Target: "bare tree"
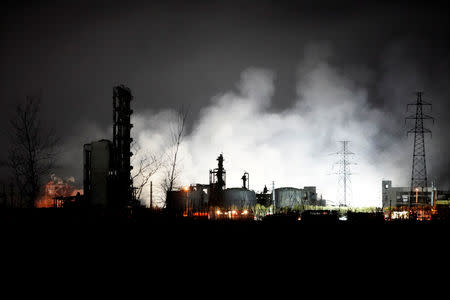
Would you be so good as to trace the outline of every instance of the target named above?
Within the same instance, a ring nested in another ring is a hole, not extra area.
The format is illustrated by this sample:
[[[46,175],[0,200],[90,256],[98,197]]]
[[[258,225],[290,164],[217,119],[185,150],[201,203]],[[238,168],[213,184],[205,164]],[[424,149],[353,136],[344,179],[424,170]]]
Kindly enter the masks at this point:
[[[54,167],[57,154],[56,147],[59,141],[53,130],[47,130],[42,127],[40,116],[40,108],[41,102],[39,97],[27,97],[25,104],[19,104],[16,109],[16,113],[10,121],[11,128],[10,137],[9,165],[12,170],[17,187],[20,191],[20,199],[23,205],[27,207],[34,207],[35,201],[39,194],[42,182],[41,181],[43,176],[49,174]]]
[[[166,163],[166,174],[162,182],[162,188],[165,196],[167,192],[172,191],[176,183],[177,178],[179,174],[178,165],[178,155],[180,147],[184,137],[187,119],[189,111],[186,108],[182,107],[177,110],[176,115],[175,121],[171,129],[171,143],[170,150],[168,154],[168,159]]]
[[[133,158],[133,167],[132,177],[136,195],[136,199],[140,199],[144,188],[148,183],[151,177],[158,171],[162,164],[162,160],[157,155],[147,152],[143,152],[139,144],[134,142],[132,148],[134,153]],[[136,163],[134,160],[138,160]]]

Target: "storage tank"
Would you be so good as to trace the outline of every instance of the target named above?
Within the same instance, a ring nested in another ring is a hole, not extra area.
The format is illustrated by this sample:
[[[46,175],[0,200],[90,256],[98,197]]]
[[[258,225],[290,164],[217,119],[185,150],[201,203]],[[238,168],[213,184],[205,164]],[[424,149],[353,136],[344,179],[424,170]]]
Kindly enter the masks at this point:
[[[254,191],[243,188],[230,188],[223,191],[223,198],[221,208],[228,210],[245,210],[243,209],[254,211],[256,204],[256,195]]]
[[[278,211],[281,209],[292,209],[299,206],[303,204],[303,201],[305,197],[305,193],[304,190],[296,188],[290,187],[281,187],[283,188],[279,188],[275,189],[275,202],[276,210]]]
[[[208,208],[208,195],[202,190],[191,187],[190,189],[175,191],[169,191],[167,194],[167,210],[171,213],[177,215],[191,215],[197,212],[207,212]]]

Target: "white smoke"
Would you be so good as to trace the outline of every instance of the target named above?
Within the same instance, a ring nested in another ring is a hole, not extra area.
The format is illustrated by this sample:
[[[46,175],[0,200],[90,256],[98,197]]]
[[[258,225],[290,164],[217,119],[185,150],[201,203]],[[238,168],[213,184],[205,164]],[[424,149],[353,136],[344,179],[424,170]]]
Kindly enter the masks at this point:
[[[275,113],[271,111],[271,103],[275,88],[275,73],[267,69],[251,68],[243,71],[236,91],[230,91],[214,96],[209,106],[203,108],[190,134],[186,136],[181,146],[179,167],[181,172],[179,184],[208,183],[209,170],[217,166],[216,158],[222,152],[224,156],[228,187],[242,186],[241,177],[245,170],[250,173],[250,188],[260,192],[266,184],[270,190],[273,180],[276,187],[289,186],[295,187],[316,186],[319,195],[337,205],[337,175],[330,174],[337,171],[332,164],[339,158],[329,154],[339,150],[339,140],[350,140],[350,150],[355,153],[353,159],[358,165],[351,166],[355,174],[352,176],[350,206],[381,206],[381,180],[385,177],[401,183],[398,165],[404,164],[402,150],[405,141],[392,142],[392,138],[384,136],[383,128],[387,128],[397,121],[369,105],[367,90],[327,62],[327,53],[308,48],[303,61],[300,65],[297,87],[297,99],[291,108]],[[149,112],[135,115],[133,134],[142,148],[162,154],[169,143],[171,122],[174,118],[174,112],[168,110],[155,113]],[[164,175],[161,171],[152,178],[154,188]],[[143,192],[144,203],[149,203],[149,192]]]

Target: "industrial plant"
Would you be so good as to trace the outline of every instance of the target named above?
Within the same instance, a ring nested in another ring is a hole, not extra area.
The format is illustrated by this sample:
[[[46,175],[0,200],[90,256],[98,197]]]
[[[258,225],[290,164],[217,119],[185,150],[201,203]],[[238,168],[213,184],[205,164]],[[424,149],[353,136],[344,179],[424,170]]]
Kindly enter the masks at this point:
[[[390,220],[407,219],[411,219],[423,221],[429,221],[435,219],[448,219],[449,213],[449,207],[450,191],[446,190],[438,189],[432,181],[430,186],[429,184],[426,165],[425,138],[425,134],[431,134],[431,130],[424,127],[424,121],[431,120],[434,122],[434,118],[423,113],[423,107],[431,107],[431,103],[424,101],[422,92],[417,92],[416,102],[407,104],[407,109],[411,106],[416,108],[414,114],[406,117],[404,121],[413,120],[415,125],[407,131],[408,134],[414,134],[414,140],[411,173],[410,187],[394,187],[391,180],[382,180],[382,207],[386,214],[386,219]]]
[[[167,191],[165,206],[166,214],[178,217],[186,217],[205,218],[213,220],[229,219],[252,220],[271,214],[301,212],[307,207],[326,207],[326,201],[317,197],[316,186],[308,186],[303,188],[287,187],[273,188],[270,194],[266,186],[260,194],[250,188],[250,173],[244,172],[241,178],[242,187],[227,187],[226,172],[224,165],[224,155],[220,154],[217,158],[217,168],[209,170],[209,182],[192,184],[184,187]],[[103,209],[117,209],[137,208],[141,206],[135,196],[131,174],[132,167],[130,161],[131,155],[131,130],[133,126],[130,121],[132,112],[130,104],[133,97],[129,88],[122,85],[113,89],[113,140],[103,139],[86,144],[83,148],[83,187],[84,193],[80,205],[87,207]],[[59,197],[60,199],[70,201],[71,197]]]
[[[113,141],[104,139],[83,145],[83,177],[84,197],[85,205],[102,208],[123,208],[132,206],[138,204],[133,193],[133,184],[130,172],[132,168],[130,160],[133,154],[131,151],[131,130],[133,126],[130,121],[133,112],[129,106],[133,97],[129,88],[122,85],[113,88]]]
[[[420,220],[430,220],[437,217],[447,217],[449,204],[450,204],[450,190],[438,190],[433,183],[428,187],[420,189],[417,186],[412,192],[410,187],[397,187],[393,185],[391,180],[382,180],[382,209],[387,212],[386,216],[389,220],[404,219],[409,219],[411,215]]]
[[[338,208],[327,206],[327,201],[317,196],[316,186],[294,187],[276,187],[273,183],[271,191],[265,185],[260,193],[250,188],[250,172],[244,172],[241,177],[242,187],[228,187],[224,153],[219,154],[217,158],[217,167],[209,170],[209,183],[194,183],[187,186],[172,189],[167,191],[165,202],[165,211],[168,215],[180,218],[202,218],[212,220],[261,220],[268,216],[277,215],[296,215],[299,219],[310,219],[316,216],[346,220],[350,217],[356,219],[355,211],[348,207],[347,193],[350,188],[350,165],[354,163],[348,158],[355,153],[349,151],[349,141],[341,141],[342,149],[337,152],[339,169],[337,173],[340,198]],[[130,121],[132,112],[130,105],[132,98],[131,91],[123,85],[113,88],[113,141],[101,140],[84,145],[84,204],[93,207],[114,208],[138,207],[140,202],[134,197],[131,173],[130,157],[133,155],[130,150],[132,125]],[[447,218],[447,211],[449,206],[450,192],[439,190],[432,184],[429,188],[427,178],[425,152],[425,134],[432,132],[423,126],[424,120],[435,119],[423,113],[423,107],[432,105],[422,99],[422,92],[418,92],[416,102],[407,105],[407,107],[413,106],[417,109],[414,115],[406,117],[404,121],[415,120],[415,126],[407,132],[414,135],[414,146],[411,181],[411,187],[393,187],[390,180],[382,180],[382,206],[380,210],[369,212],[373,215],[380,216],[389,221],[405,219],[425,221]]]
[[[383,207],[366,211],[348,206],[347,194],[350,187],[350,160],[349,141],[341,141],[342,149],[335,154],[339,155],[338,165],[339,205],[330,206],[317,192],[316,186],[304,186],[303,188],[288,186],[275,187],[273,181],[270,191],[267,186],[254,188],[250,185],[251,174],[246,171],[240,174],[228,174],[228,176],[239,176],[242,182],[242,186],[228,187],[224,153],[220,153],[217,158],[217,167],[209,169],[209,182],[195,183],[179,187],[172,186],[166,191],[164,208],[144,207],[137,197],[131,172],[133,168],[131,161],[132,128],[131,117],[132,113],[131,104],[133,97],[130,89],[122,84],[113,88],[112,103],[112,139],[102,139],[88,143],[83,146],[83,190],[77,189],[74,184],[74,179],[62,179],[54,175],[46,185],[42,194],[35,203],[35,208],[77,209],[92,210],[104,212],[119,211],[129,217],[138,210],[147,210],[151,215],[157,212],[169,218],[217,221],[221,220],[260,221],[276,216],[292,217],[297,221],[308,222],[312,220],[320,220],[328,222],[352,221],[365,219],[389,221],[410,220],[420,221],[447,220],[449,216],[450,192],[439,189],[433,183],[429,186],[426,172],[425,145],[424,135],[431,132],[423,126],[423,120],[432,118],[423,114],[422,107],[430,104],[422,100],[422,93],[417,93],[417,102],[407,105],[416,107],[416,114],[405,119],[415,119],[415,127],[408,132],[414,134],[414,148],[411,183],[411,187],[394,187],[391,180],[382,180],[381,202]],[[8,200],[12,201],[14,193],[12,185],[9,192],[3,184],[0,194],[2,207],[14,207],[8,204]]]
[[[322,207],[326,207],[326,201],[321,199],[317,199],[316,187],[312,186],[305,187],[302,189],[290,187],[275,188],[269,194],[266,186],[262,193],[257,193],[249,188],[250,174],[246,171],[242,176],[242,187],[226,188],[226,171],[224,168],[224,158],[222,153],[217,157],[218,167],[209,171],[209,178],[210,180],[208,184],[196,184],[185,187],[177,191],[169,191],[167,195],[167,209],[169,213],[179,216],[185,216],[208,217],[212,219],[221,219],[225,218],[234,219],[254,219],[261,216],[258,211],[258,207],[265,211],[269,210],[270,214],[279,213],[286,213],[295,211],[300,212],[305,207],[311,207],[315,206]]]

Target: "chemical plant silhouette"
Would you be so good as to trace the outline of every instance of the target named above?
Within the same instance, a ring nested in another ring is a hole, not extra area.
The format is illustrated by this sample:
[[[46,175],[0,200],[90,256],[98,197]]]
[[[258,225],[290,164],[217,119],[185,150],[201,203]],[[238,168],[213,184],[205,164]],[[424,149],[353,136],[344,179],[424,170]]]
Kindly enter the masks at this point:
[[[219,222],[250,223],[286,222],[292,224],[314,223],[318,224],[361,223],[438,222],[443,223],[449,220],[450,192],[438,190],[434,185],[428,186],[425,151],[425,134],[432,132],[424,127],[424,120],[433,118],[423,113],[423,107],[432,105],[422,99],[422,92],[417,92],[417,102],[409,105],[417,107],[415,115],[406,117],[405,121],[414,119],[415,125],[408,133],[414,133],[414,145],[411,183],[411,187],[392,187],[392,181],[382,180],[382,208],[364,209],[349,206],[348,196],[350,188],[350,158],[349,141],[340,141],[342,149],[335,153],[339,156],[338,169],[339,202],[333,206],[317,194],[315,185],[302,188],[288,187],[276,187],[273,181],[270,192],[266,185],[259,194],[250,188],[250,173],[245,171],[241,177],[242,187],[227,187],[227,174],[225,166],[225,153],[218,154],[216,168],[209,170],[209,182],[180,187],[174,185],[175,160],[166,184],[164,207],[154,207],[153,202],[153,184],[150,180],[150,204],[147,208],[140,202],[137,195],[143,191],[134,185],[132,174],[132,113],[131,105],[133,98],[131,90],[122,84],[113,88],[113,121],[112,140],[103,139],[83,145],[83,190],[70,189],[70,183],[55,177],[48,183],[43,192],[47,198],[41,200],[35,199],[35,208],[19,208],[14,204],[17,197],[12,185],[8,191],[4,183],[1,190],[2,222],[46,222],[52,220],[71,222],[129,222],[133,223],[180,221],[188,221],[215,223]],[[176,144],[179,146],[187,114],[181,114],[181,125],[178,129]]]

